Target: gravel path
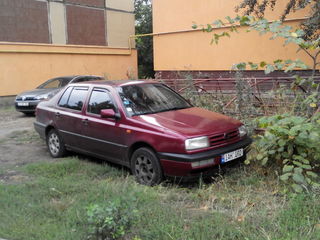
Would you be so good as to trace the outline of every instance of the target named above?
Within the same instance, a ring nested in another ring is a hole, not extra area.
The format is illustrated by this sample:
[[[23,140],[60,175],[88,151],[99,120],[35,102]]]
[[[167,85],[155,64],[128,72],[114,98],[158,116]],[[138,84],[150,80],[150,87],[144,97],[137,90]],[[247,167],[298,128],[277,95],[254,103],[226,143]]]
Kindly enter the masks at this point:
[[[13,109],[0,109],[0,167],[4,167],[10,165],[23,165],[27,163],[41,161],[47,161],[52,160],[47,151],[45,143],[34,130],[33,125],[34,120],[34,116],[25,116],[24,114],[17,112]]]
[[[31,130],[33,129],[33,125],[34,117],[30,116],[26,116],[23,114],[15,111],[11,109],[0,109],[0,140],[5,138],[12,133],[18,131]]]

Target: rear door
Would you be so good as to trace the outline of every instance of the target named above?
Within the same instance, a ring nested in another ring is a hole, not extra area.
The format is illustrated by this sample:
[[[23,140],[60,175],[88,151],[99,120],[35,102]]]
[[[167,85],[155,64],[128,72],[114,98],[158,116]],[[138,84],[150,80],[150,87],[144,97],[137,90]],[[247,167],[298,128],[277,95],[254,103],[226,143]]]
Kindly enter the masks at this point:
[[[83,122],[82,124],[82,110],[84,106],[87,97],[88,91],[88,87],[81,87],[73,86],[68,88],[67,88],[59,100],[58,105],[55,111],[55,118],[56,126],[60,133],[66,145],[71,146],[77,148],[82,148],[82,138],[81,138]]]
[[[118,109],[113,98],[111,93],[108,89],[104,88],[100,88],[96,87],[92,91],[89,97],[88,103],[85,115],[83,121],[83,133],[85,140],[85,148],[92,153],[111,160],[115,162],[120,162],[124,161],[123,157],[127,146],[124,145],[124,130],[121,123],[121,119],[105,118],[101,118],[100,113],[101,109],[112,109],[116,112],[118,112]]]

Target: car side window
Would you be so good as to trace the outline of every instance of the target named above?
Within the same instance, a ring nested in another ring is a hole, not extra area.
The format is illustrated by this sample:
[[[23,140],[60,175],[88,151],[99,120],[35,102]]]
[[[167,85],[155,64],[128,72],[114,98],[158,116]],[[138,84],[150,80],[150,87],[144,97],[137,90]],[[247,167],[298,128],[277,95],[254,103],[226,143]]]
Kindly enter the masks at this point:
[[[64,93],[60,99],[58,105],[61,107],[67,107],[68,99],[69,101],[70,94],[73,88],[74,87],[69,87]]]
[[[111,109],[115,110],[115,107],[110,94],[107,90],[101,89],[94,89],[92,92],[88,105],[87,112],[100,115],[101,110],[104,109]]]
[[[62,78],[60,81],[60,87],[63,87],[69,84],[72,79],[73,78]]]
[[[71,87],[67,89],[61,98],[58,104],[59,106],[72,109],[75,110],[81,111],[82,108],[86,98],[88,92],[88,88],[86,87],[75,87],[73,88]]]

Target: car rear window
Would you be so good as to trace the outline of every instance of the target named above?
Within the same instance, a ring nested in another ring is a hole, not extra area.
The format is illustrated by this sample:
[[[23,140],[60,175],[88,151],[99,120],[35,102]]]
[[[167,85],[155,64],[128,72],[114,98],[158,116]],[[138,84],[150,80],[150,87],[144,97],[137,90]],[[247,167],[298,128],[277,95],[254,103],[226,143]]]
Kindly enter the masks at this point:
[[[61,98],[58,104],[61,107],[69,108],[75,110],[81,111],[82,108],[86,98],[88,92],[88,88],[86,87],[69,87],[64,93]]]

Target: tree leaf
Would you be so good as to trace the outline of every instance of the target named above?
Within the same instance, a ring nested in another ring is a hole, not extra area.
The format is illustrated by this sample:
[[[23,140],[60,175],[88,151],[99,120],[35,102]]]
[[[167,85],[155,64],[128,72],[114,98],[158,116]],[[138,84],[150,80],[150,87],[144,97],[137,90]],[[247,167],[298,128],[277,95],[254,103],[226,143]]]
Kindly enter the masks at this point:
[[[267,161],[268,163],[268,157],[267,157],[263,158],[263,159],[261,163],[263,166],[266,165]]]
[[[303,192],[303,188],[299,185],[297,184],[293,184],[291,185],[294,190],[294,191],[299,193]]]
[[[286,173],[280,176],[280,180],[285,181],[287,181],[292,174],[293,173]]]
[[[245,62],[241,62],[241,63],[236,64],[236,68],[239,70],[246,70],[246,63]]]
[[[291,172],[293,170],[294,166],[290,165],[285,165],[283,168],[283,172],[286,173],[287,172]]]
[[[312,167],[311,166],[307,164],[303,164],[302,167],[303,168],[307,170],[312,170]]]
[[[311,171],[307,171],[307,172],[305,173],[311,177],[316,178],[319,176],[317,174]]]
[[[256,156],[257,160],[261,160],[265,157],[261,154],[259,154]]]
[[[303,168],[303,164],[297,161],[293,161],[293,165],[294,164],[299,167],[302,168]]]
[[[293,180],[297,183],[305,184],[303,183],[305,183],[305,179],[303,175],[295,173],[292,175]]]
[[[273,65],[269,64],[266,65],[265,74],[268,74],[275,71],[275,67]]]
[[[263,68],[267,65],[267,63],[263,61],[261,62],[260,63],[260,67]]]

